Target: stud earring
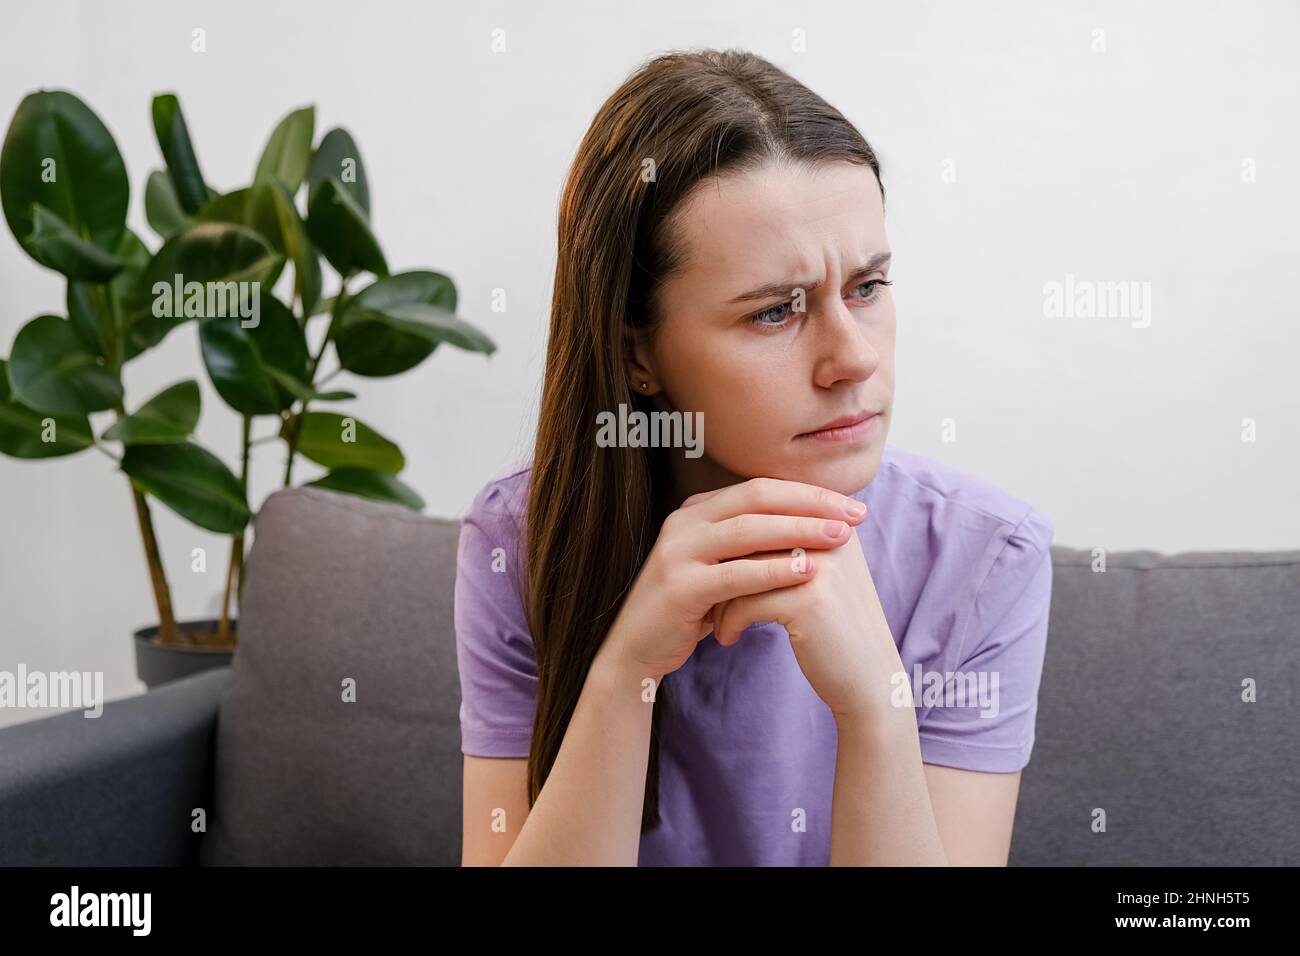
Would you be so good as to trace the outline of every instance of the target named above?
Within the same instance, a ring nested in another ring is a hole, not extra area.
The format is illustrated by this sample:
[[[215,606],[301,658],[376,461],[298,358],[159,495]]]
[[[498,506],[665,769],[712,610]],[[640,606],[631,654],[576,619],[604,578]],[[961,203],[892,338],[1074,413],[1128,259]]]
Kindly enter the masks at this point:
[[[648,388],[648,384],[646,382],[642,382],[640,387],[643,391],[647,389]]]

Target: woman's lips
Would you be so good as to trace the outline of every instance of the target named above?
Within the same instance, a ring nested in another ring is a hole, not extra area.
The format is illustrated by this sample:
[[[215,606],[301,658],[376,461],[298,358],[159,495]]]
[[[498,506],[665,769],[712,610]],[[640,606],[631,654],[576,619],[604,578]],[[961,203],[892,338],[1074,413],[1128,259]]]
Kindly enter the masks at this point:
[[[851,424],[828,428],[812,432],[800,434],[796,438],[822,442],[835,443],[859,441],[866,437],[874,428],[874,424],[879,417],[879,413],[873,413]]]

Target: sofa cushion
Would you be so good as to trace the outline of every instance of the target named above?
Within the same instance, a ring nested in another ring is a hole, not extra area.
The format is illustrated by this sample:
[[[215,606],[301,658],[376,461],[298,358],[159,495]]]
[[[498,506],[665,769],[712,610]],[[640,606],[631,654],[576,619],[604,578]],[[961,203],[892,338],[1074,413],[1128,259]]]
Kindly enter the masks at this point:
[[[1159,554],[1151,551],[1110,552],[1103,571],[1095,570],[1092,551],[1054,546],[1054,580],[1034,753],[1023,774],[1010,863],[1032,865],[1200,866],[1204,865],[1300,865],[1300,749],[1295,742],[1300,700],[1300,551]],[[1246,681],[1254,681],[1256,702],[1243,701]],[[1098,809],[1104,811],[1105,832],[1093,832]]]
[[[277,491],[267,498],[256,516],[236,651],[221,702],[217,738],[214,809],[199,855],[203,865],[460,864],[462,763],[458,719],[459,699],[452,608],[459,521],[422,516],[398,505],[366,500],[321,488],[305,487]]]
[[[459,864],[461,838],[462,762],[452,605],[459,523],[307,486],[279,491],[267,498],[256,518],[239,638],[218,721],[214,809],[199,861],[210,864]],[[1054,546],[1052,603],[1033,757],[1023,773],[1010,859],[1012,865],[1300,865],[1300,750],[1293,742],[1300,699],[1300,551],[1159,554],[1151,551],[1110,552],[1101,573],[1090,551]],[[344,701],[344,681],[355,680],[356,702]],[[1254,681],[1256,702],[1242,701],[1246,680]],[[1103,810],[1105,831],[1093,828]]]

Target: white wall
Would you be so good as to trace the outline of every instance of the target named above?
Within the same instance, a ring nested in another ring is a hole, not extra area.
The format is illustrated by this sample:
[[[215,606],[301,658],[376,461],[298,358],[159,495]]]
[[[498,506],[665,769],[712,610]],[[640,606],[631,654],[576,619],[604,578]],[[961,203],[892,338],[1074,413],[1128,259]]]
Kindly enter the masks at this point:
[[[883,158],[899,320],[897,400],[890,441],[994,481],[1052,516],[1060,544],[1165,550],[1300,548],[1297,308],[1293,282],[1300,245],[1300,8],[1295,4],[951,2],[551,3],[136,2],[107,4],[47,1],[8,7],[0,43],[0,117],[5,121],[33,88],[69,88],[90,103],[114,133],[132,179],[131,225],[144,236],[141,184],[160,161],[148,114],[154,92],[178,92],[208,181],[223,190],[247,181],[269,128],[289,109],[314,101],[320,131],[341,123],[356,134],[370,176],[376,229],[393,269],[432,267],[455,277],[466,315],[500,343],[491,360],[447,348],[396,380],[333,379],[360,392],[355,414],[401,443],[410,462],[403,477],[428,500],[428,513],[459,515],[492,471],[528,454],[544,351],[557,199],[571,155],[598,105],[645,55],[682,46],[741,46],[771,58],[855,120]],[[40,464],[0,458],[0,669],[103,670],[109,699],[139,692],[128,634],[156,619],[127,484],[107,457],[92,452]],[[234,463],[238,423],[204,380],[193,333],[183,328],[126,370],[128,406],[187,376],[201,379],[205,409],[197,439]],[[155,506],[155,518],[181,619],[212,615],[221,592],[226,544]],[[62,309],[62,282],[29,260],[5,229],[0,240],[0,356],[31,316]],[[1044,283],[1077,280],[1150,282],[1151,321],[1045,317]],[[254,462],[253,506],[278,486],[280,449],[266,445]],[[188,570],[193,547],[213,552],[206,576]],[[505,29],[507,52],[490,52],[491,30]],[[191,52],[193,28],[206,29],[207,52]],[[488,308],[494,288],[508,294],[504,315]],[[0,709],[0,724],[45,714]],[[1256,421],[1257,441],[1242,442],[1242,419]],[[805,30],[807,52],[792,51],[792,31]],[[957,441],[942,440],[943,419],[955,419]],[[300,461],[299,479],[321,471]],[[1248,159],[1257,181],[1242,181]]]

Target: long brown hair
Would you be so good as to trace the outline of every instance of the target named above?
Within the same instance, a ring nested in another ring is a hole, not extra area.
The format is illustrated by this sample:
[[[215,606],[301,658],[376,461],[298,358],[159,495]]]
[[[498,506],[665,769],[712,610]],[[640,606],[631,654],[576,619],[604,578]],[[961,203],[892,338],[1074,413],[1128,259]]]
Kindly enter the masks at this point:
[[[545,374],[525,522],[525,610],[538,661],[537,707],[528,766],[530,807],[535,801],[553,765],[594,658],[658,534],[672,490],[665,448],[599,447],[596,441],[597,414],[625,404],[648,413],[656,407],[627,380],[627,335],[631,329],[652,336],[660,317],[655,296],[662,282],[682,266],[682,251],[674,236],[672,215],[684,198],[706,177],[753,169],[772,160],[816,164],[840,160],[868,166],[880,177],[876,155],[860,133],[835,108],[767,60],[741,50],[690,50],[661,55],[644,62],[602,105],[581,143],[568,176],[559,209],[558,249]],[[668,702],[667,677],[656,690],[641,833],[659,825],[658,780],[661,715]]]

